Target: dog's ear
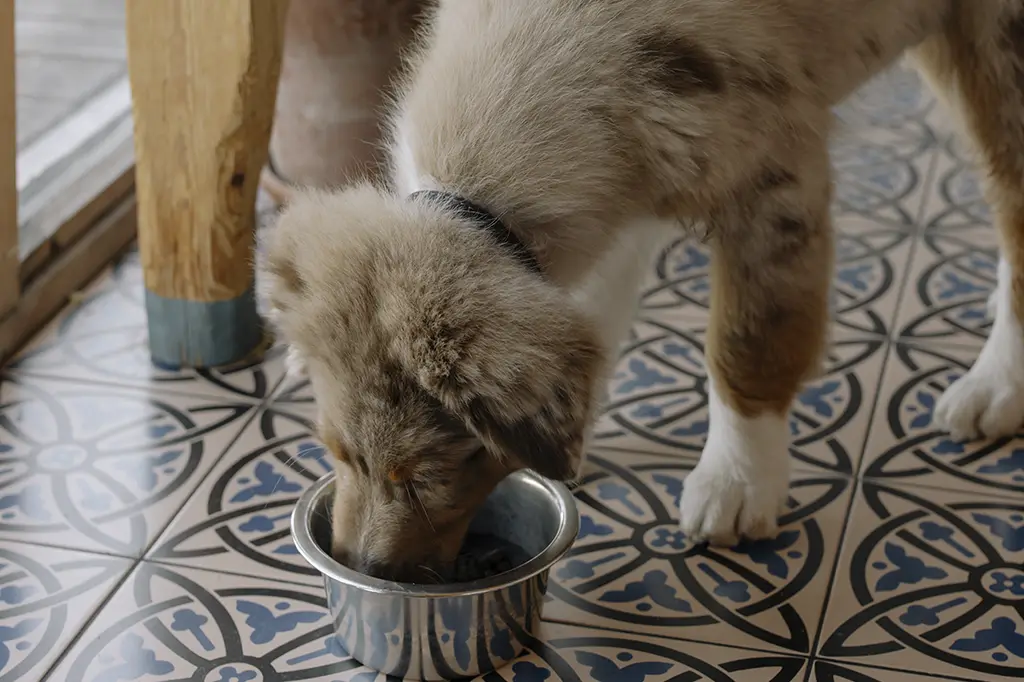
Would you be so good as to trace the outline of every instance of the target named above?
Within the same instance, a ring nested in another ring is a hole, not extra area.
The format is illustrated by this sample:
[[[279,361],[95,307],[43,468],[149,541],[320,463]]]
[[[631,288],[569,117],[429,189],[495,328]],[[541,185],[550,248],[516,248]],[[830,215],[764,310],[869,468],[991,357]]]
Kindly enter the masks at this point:
[[[456,407],[471,430],[475,432],[493,454],[552,479],[566,481],[574,479],[578,473],[583,459],[585,435],[590,424],[599,355],[594,347],[568,344],[555,356],[551,356],[549,365],[541,372],[536,368],[520,367],[521,377],[505,385],[493,384],[481,395],[473,395],[473,391],[466,392]]]
[[[412,358],[421,384],[464,421],[468,429],[478,436],[491,454],[519,468],[529,468],[546,477],[557,480],[571,480],[577,475],[583,459],[584,438],[590,426],[605,356],[593,326],[566,301],[547,296],[502,297],[466,316],[456,305],[438,312],[444,319],[420,327],[421,336],[412,344]]]

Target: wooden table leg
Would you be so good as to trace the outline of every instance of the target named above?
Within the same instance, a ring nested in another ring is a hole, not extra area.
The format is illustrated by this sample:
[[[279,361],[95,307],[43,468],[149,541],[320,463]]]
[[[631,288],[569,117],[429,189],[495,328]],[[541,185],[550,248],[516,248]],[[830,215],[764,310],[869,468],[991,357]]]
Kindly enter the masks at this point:
[[[261,170],[266,161],[280,67],[287,0],[136,0],[127,2],[128,57],[135,123],[136,173],[139,243],[145,280],[150,350],[154,364],[172,367],[205,367],[233,363],[251,353],[262,341],[262,329],[255,305],[252,262],[256,194]]]
[[[19,298],[18,197],[16,181],[16,135],[14,2],[0,2],[0,317],[11,311]]]

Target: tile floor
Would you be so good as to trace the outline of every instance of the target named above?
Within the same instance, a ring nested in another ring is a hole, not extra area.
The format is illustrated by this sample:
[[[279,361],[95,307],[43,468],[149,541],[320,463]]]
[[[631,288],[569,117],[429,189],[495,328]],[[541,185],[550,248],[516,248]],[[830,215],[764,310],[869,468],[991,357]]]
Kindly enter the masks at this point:
[[[972,171],[931,98],[913,75],[898,71],[871,86],[843,110],[850,129],[836,140],[838,259],[835,290],[836,332],[827,373],[803,392],[791,418],[797,469],[784,529],[778,539],[722,551],[691,545],[675,526],[677,500],[707,431],[706,386],[701,360],[708,293],[707,253],[696,243],[677,242],[656,262],[635,330],[610,389],[610,406],[600,422],[592,472],[577,493],[583,525],[575,550],[554,570],[544,630],[529,654],[487,680],[628,682],[715,681],[917,682],[935,677],[966,680],[1020,679],[1024,666],[1024,441],[956,444],[932,426],[931,411],[939,392],[972,362],[989,328],[983,305],[994,278],[995,238]],[[375,681],[333,643],[317,578],[296,554],[288,535],[288,513],[299,492],[329,469],[311,432],[312,402],[306,386],[285,384],[278,349],[261,364],[220,372],[161,373],[147,363],[139,265],[130,258],[111,270],[7,369],[0,398],[0,680],[256,682],[260,680]]]

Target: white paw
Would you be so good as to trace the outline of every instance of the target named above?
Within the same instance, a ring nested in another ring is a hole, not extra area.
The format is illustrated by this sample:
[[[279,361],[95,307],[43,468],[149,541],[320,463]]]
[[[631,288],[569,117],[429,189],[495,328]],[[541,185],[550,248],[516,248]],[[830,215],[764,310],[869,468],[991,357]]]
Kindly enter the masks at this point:
[[[982,435],[991,439],[1014,434],[1024,422],[1024,331],[1013,313],[1013,300],[1009,264],[1001,258],[998,267],[998,284],[988,303],[994,322],[986,342],[976,362],[967,374],[949,386],[936,405],[935,422],[955,439],[968,441]]]
[[[775,415],[766,415],[750,418],[737,413],[721,401],[712,384],[709,393],[710,428],[706,445],[697,466],[684,481],[680,507],[680,526],[687,537],[696,542],[707,540],[717,546],[733,546],[742,538],[754,540],[774,538],[778,531],[778,518],[785,508],[789,483],[789,431],[786,418]]]
[[[715,546],[733,546],[743,538],[754,540],[774,538],[778,532],[778,518],[786,508],[789,480],[788,454],[782,457],[783,465],[755,474],[738,470],[727,460],[716,457],[705,451],[701,462],[685,480],[680,509],[681,528],[688,538],[696,542],[707,540]],[[770,456],[765,458],[777,461],[777,457]]]
[[[939,427],[949,432],[955,440],[969,440],[982,436],[990,439],[1014,434],[1024,422],[1024,377],[1018,376],[1024,368],[1014,369],[997,362],[985,362],[986,358],[981,358],[967,374],[949,386],[936,405],[935,420]]]

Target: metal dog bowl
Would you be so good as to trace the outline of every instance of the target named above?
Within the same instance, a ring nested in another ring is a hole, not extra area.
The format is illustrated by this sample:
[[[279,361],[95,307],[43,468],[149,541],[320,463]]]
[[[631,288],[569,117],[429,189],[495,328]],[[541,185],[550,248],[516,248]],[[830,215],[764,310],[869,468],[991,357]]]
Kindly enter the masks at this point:
[[[523,650],[530,635],[537,634],[550,567],[566,554],[578,534],[579,519],[574,500],[567,487],[522,470],[506,478],[492,493],[470,526],[470,533],[487,533],[522,547],[531,557],[527,562],[507,572],[472,582],[437,585],[400,584],[367,576],[334,561],[330,555],[330,513],[334,481],[333,474],[324,477],[302,495],[292,515],[292,532],[297,550],[323,576],[334,629],[341,645],[360,663],[388,675],[429,681],[472,677],[492,671],[515,658]]]

